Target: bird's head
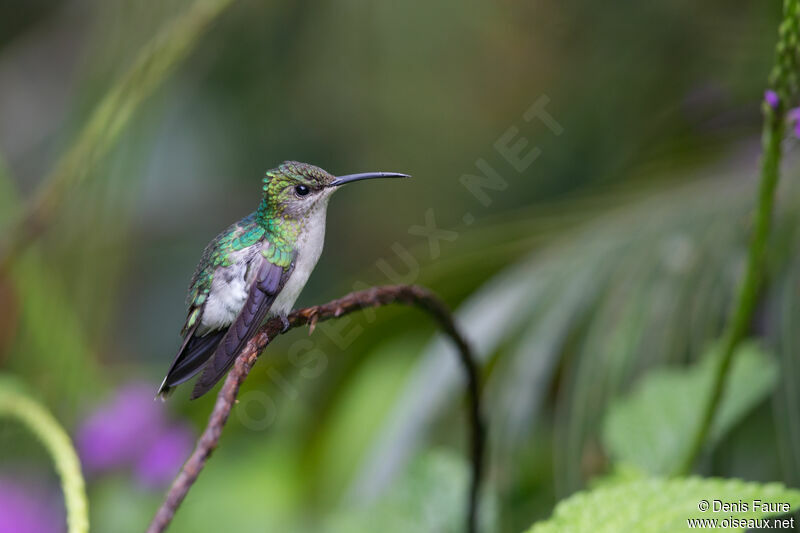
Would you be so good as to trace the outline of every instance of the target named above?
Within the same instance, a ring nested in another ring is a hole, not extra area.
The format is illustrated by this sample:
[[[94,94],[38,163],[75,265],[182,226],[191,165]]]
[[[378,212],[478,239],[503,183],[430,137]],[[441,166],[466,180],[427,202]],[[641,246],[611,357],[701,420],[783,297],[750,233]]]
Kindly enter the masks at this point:
[[[279,166],[266,172],[263,184],[264,199],[262,205],[269,211],[271,216],[292,220],[301,220],[317,209],[326,207],[328,199],[341,185],[366,179],[381,178],[410,177],[405,174],[381,172],[354,174],[337,177],[318,167],[309,164],[292,161],[286,161]]]

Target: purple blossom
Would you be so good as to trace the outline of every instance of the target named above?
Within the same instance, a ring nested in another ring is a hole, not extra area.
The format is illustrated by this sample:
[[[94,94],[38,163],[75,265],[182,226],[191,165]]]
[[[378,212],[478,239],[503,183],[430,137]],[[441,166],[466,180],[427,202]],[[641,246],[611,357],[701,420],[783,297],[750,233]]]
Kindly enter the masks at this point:
[[[76,442],[85,470],[92,474],[132,468],[137,481],[146,488],[159,488],[170,481],[178,471],[193,446],[193,433],[188,426],[171,424],[167,419],[164,404],[154,401],[154,389],[148,384],[131,384],[120,390],[110,403],[94,411],[78,429]]]
[[[777,109],[780,103],[780,99],[778,95],[774,90],[769,89],[764,92],[764,98],[768,105],[773,109]]]
[[[132,463],[158,436],[165,424],[162,406],[153,401],[153,388],[147,385],[135,384],[127,386],[120,391],[111,403],[95,411],[79,428],[76,441],[82,463],[88,472],[94,473],[125,466]]]
[[[0,478],[0,532],[29,533],[61,533],[64,529],[65,520],[62,513],[56,505],[46,503],[50,498],[40,490],[35,490],[13,482],[9,480]]]
[[[141,485],[150,488],[159,488],[167,484],[173,479],[193,448],[193,433],[188,427],[180,425],[166,430],[149,448],[139,459],[135,467],[135,474]]]
[[[800,108],[796,108],[790,109],[787,114],[787,119],[792,126],[795,137],[800,138]]]

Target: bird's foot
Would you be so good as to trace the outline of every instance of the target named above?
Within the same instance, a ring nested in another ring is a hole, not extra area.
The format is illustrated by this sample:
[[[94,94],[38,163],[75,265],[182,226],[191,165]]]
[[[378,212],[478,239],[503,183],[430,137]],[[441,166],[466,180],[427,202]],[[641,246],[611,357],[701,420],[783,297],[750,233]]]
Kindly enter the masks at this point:
[[[279,317],[282,323],[283,327],[281,333],[284,333],[290,329],[290,325],[287,314],[281,314]]]

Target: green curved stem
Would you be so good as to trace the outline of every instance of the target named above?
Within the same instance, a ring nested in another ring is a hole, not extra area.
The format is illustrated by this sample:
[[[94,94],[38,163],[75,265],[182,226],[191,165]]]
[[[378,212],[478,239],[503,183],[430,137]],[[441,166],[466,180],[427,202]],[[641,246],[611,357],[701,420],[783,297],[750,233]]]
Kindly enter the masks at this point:
[[[88,506],[84,482],[78,457],[67,434],[54,417],[41,405],[13,388],[4,385],[0,391],[0,417],[8,417],[17,420],[27,427],[42,443],[51,457],[60,479],[66,507],[68,528],[68,533],[85,533],[89,532]]]
[[[788,104],[798,93],[798,43],[800,39],[800,0],[784,0],[784,15],[780,27],[774,68],[770,75],[770,87],[779,97],[779,104],[774,108],[764,102],[764,121],[762,135],[762,154],[757,208],[744,278],[739,287],[732,313],[726,325],[722,338],[722,355],[716,370],[710,396],[702,412],[699,425],[686,458],[676,473],[685,474],[689,472],[705,444],[723,395],[727,377],[736,349],[748,330],[757,303],[764,274],[765,256],[771,223],[775,192],[779,177],[779,166],[781,158],[781,144],[784,134]]]

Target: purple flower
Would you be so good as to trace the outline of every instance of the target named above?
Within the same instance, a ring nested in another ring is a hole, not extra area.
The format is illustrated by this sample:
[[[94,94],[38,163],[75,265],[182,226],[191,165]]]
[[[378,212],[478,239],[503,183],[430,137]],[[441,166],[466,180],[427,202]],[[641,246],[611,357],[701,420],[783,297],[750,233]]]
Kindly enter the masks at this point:
[[[61,533],[64,529],[64,517],[56,505],[48,504],[49,496],[41,491],[34,490],[23,486],[6,479],[0,479],[0,532],[29,533]]]
[[[148,384],[132,384],[121,389],[111,402],[92,413],[78,429],[76,441],[83,465],[88,473],[97,473],[132,468],[137,481],[145,488],[160,488],[173,478],[193,447],[193,432],[188,426],[171,424],[167,419],[164,404],[154,401],[154,389]]]
[[[795,108],[788,110],[786,118],[792,126],[795,137],[800,138],[800,108]]]
[[[768,105],[773,109],[777,109],[780,103],[780,99],[778,95],[774,90],[769,89],[764,92],[764,98]]]
[[[134,384],[123,388],[111,403],[94,412],[79,428],[76,442],[82,462],[88,472],[93,473],[126,466],[132,463],[158,436],[165,424],[163,407],[153,400],[153,389],[148,385]]]
[[[187,426],[176,426],[165,431],[149,448],[139,459],[135,467],[135,474],[141,485],[150,488],[159,488],[169,483],[175,476],[193,448],[193,433]]]

